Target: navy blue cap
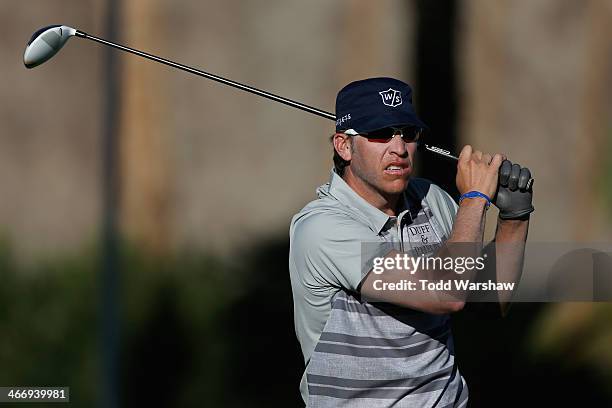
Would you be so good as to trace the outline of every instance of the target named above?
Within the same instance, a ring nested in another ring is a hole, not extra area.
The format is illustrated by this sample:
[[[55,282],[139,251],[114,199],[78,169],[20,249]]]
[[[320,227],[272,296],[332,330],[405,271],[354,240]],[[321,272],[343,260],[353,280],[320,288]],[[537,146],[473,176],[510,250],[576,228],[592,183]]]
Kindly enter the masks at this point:
[[[417,116],[412,105],[412,89],[408,84],[393,78],[381,77],[377,78],[370,78],[353,82],[347,85],[339,91],[336,100],[336,132],[343,131],[349,129],[353,129],[359,133],[365,133],[388,127],[399,127],[411,125],[427,129],[427,127]]]

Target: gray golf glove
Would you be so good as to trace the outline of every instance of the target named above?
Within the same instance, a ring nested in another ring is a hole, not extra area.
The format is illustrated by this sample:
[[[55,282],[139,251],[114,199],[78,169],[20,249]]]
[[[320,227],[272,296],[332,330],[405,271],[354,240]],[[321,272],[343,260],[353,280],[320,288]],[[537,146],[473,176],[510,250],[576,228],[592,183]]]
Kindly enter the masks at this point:
[[[529,183],[531,176],[530,170],[517,164],[512,164],[509,160],[504,160],[499,170],[499,184],[497,192],[493,200],[493,204],[499,208],[499,218],[506,220],[519,219],[527,219],[529,214],[535,210],[532,204],[532,186],[533,182]]]

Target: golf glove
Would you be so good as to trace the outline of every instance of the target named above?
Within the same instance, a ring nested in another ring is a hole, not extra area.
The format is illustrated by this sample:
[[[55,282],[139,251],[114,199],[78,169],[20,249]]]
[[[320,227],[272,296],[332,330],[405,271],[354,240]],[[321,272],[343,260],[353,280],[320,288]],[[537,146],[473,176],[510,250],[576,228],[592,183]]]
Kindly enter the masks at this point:
[[[532,186],[533,182],[529,183],[531,176],[530,170],[517,164],[512,164],[509,160],[504,160],[499,170],[499,183],[497,191],[492,203],[499,208],[499,218],[506,220],[522,219],[526,219],[530,213],[534,211],[532,203]]]

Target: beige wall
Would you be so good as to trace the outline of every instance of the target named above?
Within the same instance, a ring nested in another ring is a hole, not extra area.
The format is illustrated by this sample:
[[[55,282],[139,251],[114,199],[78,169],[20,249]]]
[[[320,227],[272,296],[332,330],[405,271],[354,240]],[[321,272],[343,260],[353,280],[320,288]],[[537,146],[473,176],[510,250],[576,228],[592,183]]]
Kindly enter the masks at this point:
[[[531,241],[612,240],[610,207],[604,207],[602,186],[611,184],[602,171],[611,158],[612,111],[612,0],[570,1],[542,0],[497,1],[471,0],[464,2],[458,32],[462,44],[458,52],[460,71],[461,140],[487,150],[504,152],[512,159],[531,168],[536,180],[534,187],[534,204],[536,212],[531,224],[530,237]]]
[[[40,27],[60,22],[95,31],[100,30],[100,19],[95,2],[73,1],[34,0],[26,2],[0,2],[0,54],[1,79],[0,92],[0,234],[10,240],[23,259],[35,254],[47,255],[56,250],[70,251],[95,237],[100,211],[99,178],[99,137],[101,96],[100,77],[100,49],[75,39],[61,53],[56,60],[33,70],[26,70],[22,61],[25,45],[34,31]]]
[[[332,161],[327,136],[333,128],[333,122],[122,53],[124,87],[121,134],[122,229],[130,239],[158,251],[192,248],[222,251],[273,234],[286,234],[290,216],[314,196],[314,188],[326,181]],[[535,214],[530,235],[531,240],[610,239],[610,230],[600,192],[603,163],[610,159],[611,117],[611,1],[490,1],[472,0],[460,2],[457,50],[461,140],[484,150],[501,151],[533,169],[536,179]],[[22,258],[78,250],[93,242],[100,232],[101,102],[103,95],[100,46],[75,38],[54,60],[33,70],[25,70],[21,61],[24,45],[35,29],[58,21],[103,36],[104,1],[33,1],[0,3],[2,71],[0,110],[2,129],[0,136],[0,233],[8,237]],[[399,76],[413,83],[414,3],[402,1],[243,1],[135,0],[123,3],[123,43],[333,112],[335,92],[349,81],[377,75]]]
[[[331,164],[330,148],[327,139],[333,128],[333,122],[202,79],[131,59],[126,66],[125,156],[124,225],[129,237],[147,242],[152,249],[189,247],[222,249],[259,239],[262,234],[287,233],[290,217],[314,196],[314,188],[326,181]],[[265,2],[209,2],[206,6],[190,1],[163,2],[159,1],[132,2],[125,15],[132,23],[125,40],[187,64],[330,111],[334,110],[335,92],[348,81],[374,75],[402,76],[409,49],[405,46],[408,28],[405,22],[409,15],[401,1],[387,2],[382,6],[371,3],[343,1],[278,1]],[[370,21],[358,26],[355,21]]]
[[[124,89],[121,133],[122,205],[122,229],[129,238],[157,251],[188,248],[224,250],[231,246],[247,244],[269,234],[286,234],[291,215],[314,197],[314,189],[327,179],[332,160],[327,137],[333,129],[333,122],[202,79],[122,53]],[[411,79],[407,63],[412,52],[411,6],[402,1],[374,2],[334,1],[194,1],[136,0],[123,3],[123,43],[333,112],[336,90],[349,81],[377,75],[388,75]],[[0,157],[3,197],[0,207],[0,225],[22,255],[69,251],[96,237],[100,216],[100,112],[103,89],[99,82],[101,47],[75,38],[55,59],[32,71],[24,70],[20,59],[27,39],[36,28],[59,21],[102,36],[103,6],[91,1],[40,1],[2,5],[3,26],[16,26],[10,37],[4,36],[2,64],[9,80],[0,109],[4,118]],[[34,100],[39,111],[34,122],[27,110]]]

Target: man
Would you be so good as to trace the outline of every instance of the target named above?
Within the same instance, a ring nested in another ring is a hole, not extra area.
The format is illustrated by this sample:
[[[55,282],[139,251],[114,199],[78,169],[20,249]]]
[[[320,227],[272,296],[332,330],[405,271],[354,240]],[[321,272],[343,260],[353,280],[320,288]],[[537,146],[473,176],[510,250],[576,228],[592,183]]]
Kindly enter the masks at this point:
[[[300,388],[307,407],[462,407],[467,404],[468,390],[455,362],[449,314],[463,309],[465,299],[445,299],[432,292],[377,291],[375,282],[407,277],[406,271],[396,270],[386,276],[372,273],[368,243],[379,243],[374,251],[435,255],[454,242],[482,243],[486,210],[491,201],[500,208],[495,242],[526,242],[532,194],[526,183],[530,178],[529,170],[509,163],[502,154],[489,155],[465,146],[459,157],[456,182],[462,197],[459,205],[443,190],[426,180],[412,177],[418,140],[425,125],[414,113],[410,86],[392,78],[371,78],[349,84],[338,93],[336,104],[336,132],[333,136],[334,164],[330,181],[317,190],[318,197],[293,217],[290,230],[290,273],[294,302],[295,324],[306,365]],[[516,280],[521,270],[523,253],[519,251],[510,259],[502,257],[503,270]],[[506,308],[509,298],[499,303]],[[502,178],[499,171],[503,161]]]

